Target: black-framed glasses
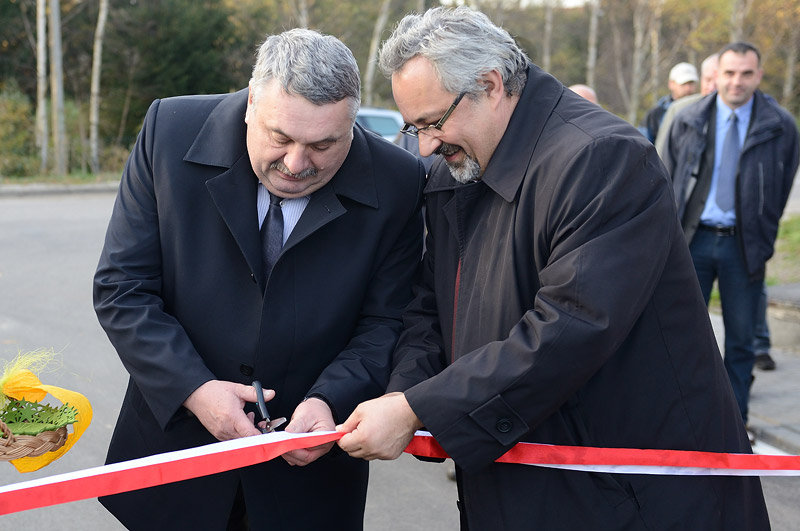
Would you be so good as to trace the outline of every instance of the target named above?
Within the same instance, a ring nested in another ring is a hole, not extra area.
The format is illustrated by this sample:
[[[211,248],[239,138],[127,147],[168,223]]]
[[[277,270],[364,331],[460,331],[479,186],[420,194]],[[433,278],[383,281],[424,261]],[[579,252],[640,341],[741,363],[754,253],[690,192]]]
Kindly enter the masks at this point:
[[[404,134],[416,138],[420,134],[433,129],[440,130],[446,121],[455,109],[458,104],[466,93],[462,92],[456,97],[451,105],[442,117],[436,124],[432,124],[421,128],[418,128],[412,124],[406,122],[400,132]]]

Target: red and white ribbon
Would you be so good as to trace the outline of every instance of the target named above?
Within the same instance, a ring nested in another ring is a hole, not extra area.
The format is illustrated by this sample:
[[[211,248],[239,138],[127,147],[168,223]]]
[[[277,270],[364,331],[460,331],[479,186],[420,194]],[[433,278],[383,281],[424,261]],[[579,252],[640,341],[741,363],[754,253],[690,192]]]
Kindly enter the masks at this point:
[[[615,473],[663,475],[715,475],[738,476],[800,476],[800,457],[788,455],[761,455],[672,450],[584,447],[554,445],[520,442],[499,458],[495,462],[522,464],[583,471]],[[429,432],[417,432],[405,452],[424,457],[447,458],[447,454]]]
[[[265,462],[291,450],[312,447],[338,440],[344,434],[336,432],[318,432],[307,434],[275,433],[232,440],[33,480],[0,487],[0,515],[90,498],[120,493],[218,473]],[[786,456],[714,453],[710,452],[560,446],[531,443],[519,443],[496,461],[503,463],[512,463],[596,472],[679,475],[796,476],[800,475],[800,456]],[[406,452],[419,456],[446,458],[447,454],[428,432],[417,432]]]
[[[283,432],[275,432],[268,434],[241,438],[173,452],[159,454],[142,458],[14,484],[0,488],[0,515],[90,498],[120,493],[223,472],[265,462],[294,449],[309,448],[339,439],[343,434],[335,432],[325,432],[298,434]]]

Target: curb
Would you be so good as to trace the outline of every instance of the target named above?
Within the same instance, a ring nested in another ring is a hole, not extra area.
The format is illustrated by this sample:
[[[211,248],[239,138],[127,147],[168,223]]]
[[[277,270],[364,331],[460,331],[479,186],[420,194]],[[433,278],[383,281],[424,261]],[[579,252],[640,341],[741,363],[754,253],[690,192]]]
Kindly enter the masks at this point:
[[[19,184],[0,184],[0,196],[17,196],[15,197],[38,195],[53,195],[69,193],[116,193],[119,187],[119,181],[108,181],[104,182],[83,184],[55,184],[41,183]]]
[[[748,430],[752,432],[757,441],[761,441],[791,455],[800,455],[800,433],[791,427],[786,425],[773,423],[766,419],[758,417],[756,413],[750,412],[748,420]]]

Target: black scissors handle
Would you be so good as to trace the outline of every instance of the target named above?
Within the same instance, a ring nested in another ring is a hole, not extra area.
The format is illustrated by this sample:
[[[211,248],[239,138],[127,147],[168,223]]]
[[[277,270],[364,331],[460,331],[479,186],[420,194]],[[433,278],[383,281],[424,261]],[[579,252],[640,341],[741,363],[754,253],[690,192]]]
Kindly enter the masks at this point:
[[[265,421],[265,427],[259,428],[262,434],[273,432],[276,428],[286,422],[285,416],[273,421],[270,418],[263,395],[263,389],[259,380],[254,380],[252,384],[256,391],[257,402],[257,406],[262,419]]]

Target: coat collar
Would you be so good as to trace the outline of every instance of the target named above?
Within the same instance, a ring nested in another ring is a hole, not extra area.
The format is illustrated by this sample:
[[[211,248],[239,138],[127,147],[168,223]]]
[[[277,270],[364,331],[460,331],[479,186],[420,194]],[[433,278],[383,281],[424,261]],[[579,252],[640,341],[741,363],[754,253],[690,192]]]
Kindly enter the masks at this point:
[[[521,185],[541,134],[549,117],[552,113],[564,90],[564,86],[554,78],[533,64],[529,64],[527,71],[527,81],[520,98],[512,114],[505,132],[486,168],[482,180],[485,184],[508,202],[513,201]],[[437,162],[438,171],[431,170],[431,178],[425,189],[425,193],[456,188],[460,185],[452,178],[441,160]]]
[[[212,110],[183,159],[185,161],[205,165],[231,168],[246,152],[246,125],[244,119],[248,92],[246,88],[236,92],[222,97],[218,105]]]
[[[753,105],[748,132],[743,147],[743,151],[754,145],[770,139],[782,133],[782,123],[781,116],[776,109],[778,103],[770,96],[765,94],[759,90],[755,90]],[[700,132],[705,132],[716,105],[717,92],[713,92],[700,100],[681,113],[686,112],[686,123]]]

